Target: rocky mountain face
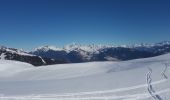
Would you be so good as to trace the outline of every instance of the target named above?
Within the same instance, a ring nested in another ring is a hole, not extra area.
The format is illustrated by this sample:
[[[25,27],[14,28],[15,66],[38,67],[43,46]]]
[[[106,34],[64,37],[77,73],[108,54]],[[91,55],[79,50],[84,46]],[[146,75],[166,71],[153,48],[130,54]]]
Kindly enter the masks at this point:
[[[164,42],[153,44],[145,44],[126,46],[111,46],[93,45],[95,44],[90,45],[86,45],[74,44],[68,45],[62,48],[58,48],[54,46],[46,46],[40,47],[29,53],[35,55],[47,58],[58,59],[63,60],[67,62],[74,63],[86,62],[93,61],[118,61],[135,59],[142,58],[152,57],[156,56],[170,52],[170,42],[168,41],[164,41]]]
[[[49,65],[54,64],[56,64],[67,63],[61,60],[59,60],[48,58],[46,58],[39,56],[31,54],[28,53],[21,50],[16,49],[12,48],[8,48],[3,46],[1,46],[0,51],[0,59],[7,60],[14,60],[18,61],[25,62],[29,63],[35,66]]]

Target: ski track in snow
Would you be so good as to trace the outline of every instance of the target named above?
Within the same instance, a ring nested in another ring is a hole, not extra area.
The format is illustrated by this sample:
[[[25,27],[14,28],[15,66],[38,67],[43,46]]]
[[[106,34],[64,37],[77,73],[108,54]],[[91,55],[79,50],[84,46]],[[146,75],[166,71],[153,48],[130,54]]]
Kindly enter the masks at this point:
[[[143,93],[130,95],[116,95],[113,93],[118,92],[122,92],[127,91],[129,92],[134,89],[142,88],[147,87],[147,84],[146,85],[142,85],[130,87],[119,89],[101,91],[87,92],[73,93],[69,93],[61,95],[51,94],[41,94],[37,95],[23,96],[9,96],[11,97],[4,96],[0,96],[0,100],[144,100],[151,97],[152,96],[147,93]],[[156,95],[155,92],[152,87],[153,84],[158,84],[166,81],[164,80],[163,80],[155,82],[151,85],[150,77],[151,73],[152,72],[148,72],[148,78],[147,78],[149,83],[149,87],[148,88],[151,90],[149,91],[154,99],[155,100],[162,100],[159,95]],[[170,92],[170,88],[165,90],[159,91],[156,93],[162,94],[160,93]]]
[[[164,78],[164,79],[168,79],[168,75],[167,77],[166,73],[168,66],[165,66],[165,67],[162,73],[161,73]]]
[[[153,100],[163,100],[157,93],[156,95],[156,91],[153,89],[152,82],[152,78],[151,77],[152,73],[152,69],[148,67],[149,71],[147,74],[147,78],[148,90],[149,94],[155,99]]]
[[[165,65],[164,63],[165,67],[161,74],[163,74],[161,75],[165,78],[163,79],[168,79],[168,75],[167,77],[166,72],[168,68],[170,65],[170,63],[165,63]]]

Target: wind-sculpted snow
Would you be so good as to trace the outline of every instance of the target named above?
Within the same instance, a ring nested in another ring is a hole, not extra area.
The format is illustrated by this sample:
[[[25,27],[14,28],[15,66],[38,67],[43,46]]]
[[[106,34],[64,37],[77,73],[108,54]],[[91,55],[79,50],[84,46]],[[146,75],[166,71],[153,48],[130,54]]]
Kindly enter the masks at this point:
[[[0,100],[169,100],[170,96],[170,79],[169,81],[170,72],[169,68],[170,54],[160,56],[151,58],[133,60],[129,61],[113,62],[95,62],[75,64],[66,64],[54,65],[38,67],[34,67],[31,65],[25,63],[17,62],[12,61],[0,60]]]

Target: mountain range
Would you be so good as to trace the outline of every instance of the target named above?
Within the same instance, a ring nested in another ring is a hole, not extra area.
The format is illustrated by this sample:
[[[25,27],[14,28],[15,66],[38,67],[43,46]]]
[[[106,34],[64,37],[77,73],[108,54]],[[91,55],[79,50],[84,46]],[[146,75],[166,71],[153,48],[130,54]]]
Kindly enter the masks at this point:
[[[55,46],[42,46],[37,48],[32,51],[28,52],[25,52],[25,51],[13,48],[9,48],[2,46],[1,45],[0,52],[0,59],[15,60],[29,63],[36,66],[47,65],[55,64],[70,63],[79,63],[83,62],[100,61],[122,61],[134,59],[143,58],[152,57],[168,53],[170,52],[170,41],[163,41],[163,42],[152,44],[129,45],[131,46],[124,45],[122,46],[102,45],[94,45],[96,44],[87,45],[75,44],[75,43],[68,45],[64,46],[63,48],[59,48]]]

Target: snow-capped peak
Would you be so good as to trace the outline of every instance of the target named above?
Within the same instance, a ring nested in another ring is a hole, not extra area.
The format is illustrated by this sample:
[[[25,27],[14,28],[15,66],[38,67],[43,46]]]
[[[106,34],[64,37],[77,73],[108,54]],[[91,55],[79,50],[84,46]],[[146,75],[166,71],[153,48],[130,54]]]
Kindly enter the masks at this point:
[[[164,42],[157,43],[154,45],[159,46],[166,45],[170,45],[170,41],[162,41]]]
[[[98,50],[103,49],[109,47],[114,47],[112,46],[106,45],[108,46],[104,45],[96,45],[94,44],[84,45],[73,43],[74,44],[67,45],[63,47],[64,50],[68,52],[71,51],[81,51],[79,50],[84,51],[91,53],[94,53],[100,51]]]
[[[46,52],[50,50],[57,51],[65,51],[69,53],[69,52],[74,51],[82,51],[86,52],[93,53],[97,52],[101,49],[112,47],[114,46],[108,45],[97,45],[93,44],[85,45],[74,43],[71,44],[65,45],[65,46],[61,48],[54,46],[48,46],[50,45],[45,46],[41,46],[35,49],[33,52],[36,51],[42,51]]]
[[[67,45],[62,48],[67,51],[78,50],[79,49],[81,45],[79,44],[74,43]]]
[[[53,50],[56,51],[60,51],[64,49],[60,48],[59,48],[55,46],[51,46],[47,45],[45,46],[41,46],[35,49],[35,51],[40,51],[38,50],[45,51]]]
[[[135,44],[130,46],[130,48],[150,48],[156,46],[170,45],[170,41],[164,41],[162,42],[149,44],[147,43]]]

